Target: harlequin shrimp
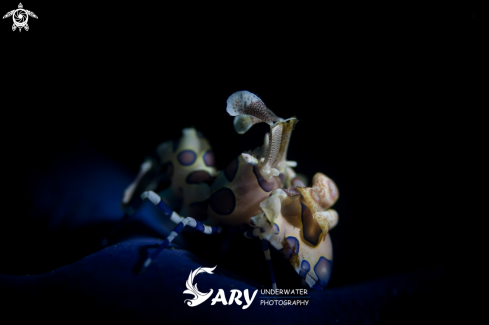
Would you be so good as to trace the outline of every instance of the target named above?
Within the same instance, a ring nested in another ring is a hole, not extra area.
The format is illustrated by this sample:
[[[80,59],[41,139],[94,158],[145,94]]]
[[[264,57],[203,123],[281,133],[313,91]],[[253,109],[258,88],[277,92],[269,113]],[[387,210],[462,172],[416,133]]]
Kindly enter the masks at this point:
[[[147,268],[163,249],[164,250],[186,225],[206,234],[218,234],[221,225],[239,226],[246,225],[253,228],[243,234],[248,238],[259,237],[268,266],[273,288],[277,288],[271,262],[269,244],[280,251],[309,286],[319,290],[325,287],[331,274],[332,248],[329,232],[338,222],[338,213],[330,207],[338,200],[339,193],[335,183],[323,174],[316,172],[312,182],[312,187],[308,187],[292,168],[296,166],[296,162],[285,160],[291,134],[297,122],[296,118],[283,119],[274,114],[259,97],[247,91],[239,91],[228,97],[226,110],[234,119],[234,128],[241,135],[258,123],[268,123],[271,131],[265,136],[264,145],[254,150],[243,153],[230,163],[223,171],[216,172],[213,152],[208,142],[193,128],[183,129],[180,140],[164,142],[157,147],[156,155],[143,163],[135,180],[124,192],[122,204],[126,211],[122,221],[134,214],[144,200],[148,199],[177,225],[166,239],[145,261],[143,268]],[[164,181],[172,183],[166,189],[157,193],[153,190]]]

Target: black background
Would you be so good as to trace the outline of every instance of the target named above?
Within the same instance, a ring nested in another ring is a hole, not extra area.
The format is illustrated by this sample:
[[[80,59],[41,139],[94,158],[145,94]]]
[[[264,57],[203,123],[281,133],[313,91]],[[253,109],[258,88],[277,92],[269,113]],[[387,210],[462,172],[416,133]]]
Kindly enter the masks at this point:
[[[339,286],[399,273],[442,266],[460,273],[462,278],[476,270],[477,231],[483,216],[477,205],[485,198],[479,184],[483,184],[482,162],[485,125],[482,118],[482,104],[476,98],[481,88],[479,50],[485,39],[481,37],[482,20],[476,8],[372,7],[313,7],[282,4],[273,8],[245,3],[228,7],[207,3],[177,7],[148,2],[132,3],[69,3],[47,4],[23,2],[24,8],[35,12],[39,19],[29,18],[30,31],[12,32],[10,18],[1,21],[2,91],[2,168],[6,177],[3,207],[19,207],[27,180],[25,171],[42,164],[43,158],[83,143],[102,151],[135,174],[143,158],[161,142],[179,136],[181,128],[193,126],[202,131],[214,148],[218,168],[222,169],[238,154],[261,144],[267,125],[257,125],[246,135],[235,135],[231,119],[225,111],[227,97],[237,90],[247,90],[256,94],[278,115],[285,118],[295,116],[300,120],[291,138],[289,158],[298,162],[297,171],[311,178],[316,171],[324,172],[337,183],[341,196],[335,207],[340,217],[338,227],[332,231],[336,267],[330,285]],[[16,2],[2,2],[2,15],[18,6]]]

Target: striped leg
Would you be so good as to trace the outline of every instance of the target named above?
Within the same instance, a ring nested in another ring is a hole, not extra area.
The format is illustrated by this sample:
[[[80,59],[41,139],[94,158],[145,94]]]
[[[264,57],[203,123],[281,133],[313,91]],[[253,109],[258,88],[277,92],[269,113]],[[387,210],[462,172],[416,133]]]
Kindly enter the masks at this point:
[[[168,206],[161,198],[159,195],[152,191],[146,191],[136,198],[126,210],[125,214],[117,224],[104,239],[101,245],[104,247],[108,245],[109,241],[108,239],[121,227],[121,225],[134,215],[141,206],[144,200],[148,199],[164,213],[172,221],[177,224],[183,220],[184,218],[181,217],[170,208]]]
[[[152,191],[147,191],[142,193],[138,199],[130,206],[117,226],[113,230],[111,234],[115,232],[122,223],[130,218],[139,208],[144,200],[148,199],[166,215],[172,221],[177,224],[165,241],[158,247],[144,263],[143,270],[147,268],[156,257],[160,254],[162,250],[166,248],[181,231],[185,226],[189,226],[197,230],[206,234],[216,234],[221,231],[220,227],[212,227],[205,225],[191,217],[183,218],[170,208],[161,198],[158,194]],[[103,242],[104,247],[107,243],[107,237]]]
[[[191,217],[182,218],[176,212],[172,211],[172,220],[177,218],[181,218],[181,221],[178,224],[173,230],[167,238],[146,260],[143,265],[142,271],[147,268],[156,257],[160,254],[162,250],[166,248],[181,231],[185,226],[189,226],[197,230],[206,234],[217,234],[221,230],[216,227],[212,227],[205,225]],[[171,211],[162,200],[158,205],[160,207],[160,203],[162,202],[164,206]]]
[[[271,259],[269,247],[269,243],[263,236],[261,232],[260,228],[255,228],[253,229],[248,231],[243,234],[247,238],[251,238],[258,237],[260,240],[263,252],[267,261],[267,263],[272,283],[272,287],[273,289],[277,289],[277,287],[273,269],[271,261]]]

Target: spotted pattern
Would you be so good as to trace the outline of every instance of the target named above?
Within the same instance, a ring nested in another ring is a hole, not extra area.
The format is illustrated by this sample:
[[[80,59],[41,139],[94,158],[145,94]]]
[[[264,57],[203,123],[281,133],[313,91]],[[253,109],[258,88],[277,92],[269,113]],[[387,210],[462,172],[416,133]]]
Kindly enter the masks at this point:
[[[196,153],[192,150],[182,150],[178,155],[178,161],[181,165],[185,166],[189,166],[193,164],[196,161],[197,157]]]
[[[273,116],[270,115],[269,111],[263,102],[263,101],[259,100],[259,101],[252,102],[248,105],[244,107],[243,112],[245,114],[251,115],[254,116],[267,123],[269,123],[277,120],[277,118]]]
[[[226,187],[222,187],[222,188],[213,193],[210,199],[210,206],[215,213],[222,215],[227,215],[231,214],[234,210],[236,206],[236,198],[234,192],[230,188]]]
[[[207,214],[207,207],[209,203],[209,199],[201,202],[195,202],[190,204],[188,210],[189,208],[189,216],[194,218],[197,220],[203,220],[207,219],[208,215]]]
[[[322,256],[321,256],[318,261],[314,267],[314,271],[316,275],[318,278],[318,282],[321,287],[325,287],[328,282],[331,274],[332,261],[329,260]]]
[[[274,188],[275,183],[273,178],[270,178],[270,180],[265,180],[261,175],[257,166],[253,166],[253,171],[257,179],[258,183],[262,189],[266,192],[271,192]]]
[[[238,159],[234,159],[226,168],[224,171],[224,174],[226,178],[229,182],[232,182],[236,175],[238,169],[239,163]]]
[[[312,211],[305,205],[301,203],[302,212],[301,210],[302,225],[302,232],[305,240],[316,247],[322,235],[322,230],[318,222],[313,218]]]
[[[301,263],[301,268],[299,272],[299,275],[303,278],[305,278],[310,269],[310,264],[307,260],[303,260]]]
[[[203,160],[206,166],[212,167],[215,166],[215,157],[212,149],[209,149],[203,156]]]
[[[207,183],[210,187],[214,179],[212,177],[207,171],[202,170],[198,170],[189,174],[186,179],[186,183],[191,184],[197,184],[205,182],[206,183]]]
[[[286,246],[285,244],[282,252],[283,254],[286,259],[290,259],[294,254],[298,254],[300,245],[298,239],[294,237],[290,236],[286,238],[287,245],[286,243]]]

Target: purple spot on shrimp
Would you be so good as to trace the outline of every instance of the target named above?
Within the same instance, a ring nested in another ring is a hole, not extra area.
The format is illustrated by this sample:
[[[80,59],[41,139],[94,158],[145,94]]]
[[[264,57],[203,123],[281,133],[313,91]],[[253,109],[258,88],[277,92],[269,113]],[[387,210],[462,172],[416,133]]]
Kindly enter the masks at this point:
[[[253,166],[253,171],[257,179],[258,183],[262,189],[266,192],[270,192],[274,189],[275,181],[273,178],[270,178],[270,180],[266,180],[262,177],[258,168],[256,167],[258,166]]]
[[[209,149],[203,156],[203,158],[205,165],[210,167],[215,166],[215,157],[212,149]]]
[[[230,188],[226,187],[222,187],[222,188],[212,194],[210,200],[210,207],[218,214],[223,215],[227,215],[231,214],[234,210],[236,205],[236,198],[234,192]]]
[[[284,245],[284,248],[282,252],[283,256],[287,259],[289,259],[291,258],[293,254],[298,254],[299,250],[299,242],[297,238],[290,236],[286,238],[286,245]]]
[[[299,272],[299,275],[303,278],[305,278],[310,269],[310,264],[307,260],[303,260],[301,264],[301,268]]]
[[[206,183],[210,186],[214,180],[210,174],[206,171],[200,170],[198,170],[191,173],[187,176],[186,181],[189,184],[197,184],[205,182]]]
[[[315,273],[318,278],[318,284],[322,287],[326,286],[330,278],[332,265],[332,261],[329,260],[322,256],[321,256],[316,264],[314,268]]]
[[[224,173],[224,174],[226,178],[229,182],[232,182],[237,172],[239,164],[238,159],[235,159],[225,168]]]
[[[275,222],[273,227],[275,231],[275,234],[279,234],[280,230],[278,225],[277,225]]]
[[[178,155],[178,160],[181,165],[185,166],[189,166],[193,164],[196,160],[197,156],[195,152],[191,150],[182,150]]]

